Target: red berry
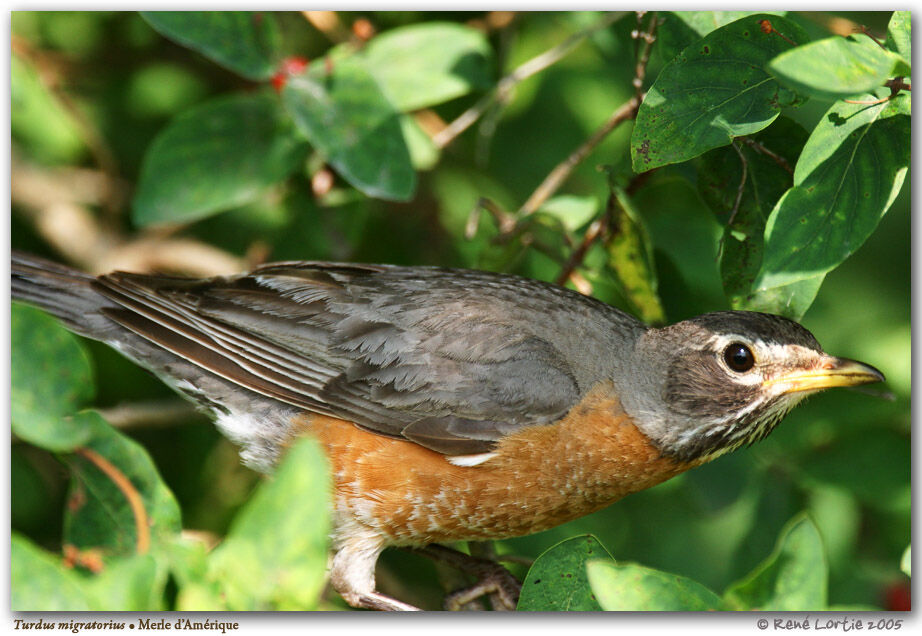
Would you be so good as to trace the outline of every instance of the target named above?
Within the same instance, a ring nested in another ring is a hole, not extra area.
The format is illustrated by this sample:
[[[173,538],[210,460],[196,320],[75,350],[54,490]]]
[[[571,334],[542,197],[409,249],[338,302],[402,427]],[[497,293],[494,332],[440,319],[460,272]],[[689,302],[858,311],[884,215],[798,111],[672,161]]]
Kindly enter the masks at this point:
[[[309,64],[309,60],[300,56],[292,56],[283,60],[281,64],[280,70],[288,75],[294,75],[302,73]]]
[[[272,77],[270,81],[277,93],[281,92],[287,82],[288,77],[303,73],[309,63],[309,59],[299,56],[293,56],[283,59],[277,71]]]
[[[885,591],[885,609],[889,611],[911,611],[911,588],[907,582],[896,582],[889,585]]]

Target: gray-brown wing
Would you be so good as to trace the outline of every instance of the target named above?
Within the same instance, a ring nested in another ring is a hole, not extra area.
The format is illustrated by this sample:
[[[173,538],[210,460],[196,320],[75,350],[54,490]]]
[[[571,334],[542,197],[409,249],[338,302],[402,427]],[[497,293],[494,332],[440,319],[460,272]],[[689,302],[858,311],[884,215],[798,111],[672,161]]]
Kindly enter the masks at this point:
[[[566,326],[567,317],[611,309],[567,290],[520,278],[461,270],[305,263],[283,263],[266,266],[244,276],[195,281],[117,273],[99,278],[98,290],[122,307],[110,313],[112,319],[200,366],[253,391],[317,412],[345,419],[382,434],[403,437],[448,455],[483,452],[502,436],[523,426],[555,422],[577,402],[584,389],[572,364],[551,341],[547,329]]]

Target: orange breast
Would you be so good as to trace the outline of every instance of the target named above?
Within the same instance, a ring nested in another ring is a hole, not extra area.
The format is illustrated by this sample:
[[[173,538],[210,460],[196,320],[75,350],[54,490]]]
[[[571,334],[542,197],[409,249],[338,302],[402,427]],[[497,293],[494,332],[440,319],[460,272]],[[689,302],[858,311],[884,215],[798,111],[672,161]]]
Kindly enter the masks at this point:
[[[594,511],[630,493],[653,486],[691,467],[691,465],[662,457],[626,416],[609,383],[591,392],[559,422],[552,425],[528,427],[499,441],[495,457],[479,465],[467,467],[453,465],[442,455],[413,443],[371,433],[341,419],[307,414],[298,427],[316,436],[327,450],[333,472],[336,517],[358,523],[386,535],[390,544],[412,544],[518,536],[544,530]]]

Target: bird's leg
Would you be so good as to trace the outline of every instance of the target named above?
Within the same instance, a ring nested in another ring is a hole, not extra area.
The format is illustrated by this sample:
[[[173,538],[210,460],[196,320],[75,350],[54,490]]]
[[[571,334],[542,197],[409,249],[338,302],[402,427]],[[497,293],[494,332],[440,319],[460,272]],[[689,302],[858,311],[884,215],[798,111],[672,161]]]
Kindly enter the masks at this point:
[[[418,611],[418,608],[378,592],[375,583],[375,568],[377,560],[384,546],[380,538],[373,533],[354,530],[354,534],[339,542],[330,567],[330,579],[334,588],[351,607],[382,611]]]
[[[412,548],[413,551],[438,561],[446,563],[474,577],[477,581],[474,585],[451,593],[445,599],[445,609],[457,610],[481,596],[488,595],[494,610],[502,611],[515,609],[521,588],[521,584],[509,571],[494,561],[465,554],[456,550],[436,544],[419,548]]]

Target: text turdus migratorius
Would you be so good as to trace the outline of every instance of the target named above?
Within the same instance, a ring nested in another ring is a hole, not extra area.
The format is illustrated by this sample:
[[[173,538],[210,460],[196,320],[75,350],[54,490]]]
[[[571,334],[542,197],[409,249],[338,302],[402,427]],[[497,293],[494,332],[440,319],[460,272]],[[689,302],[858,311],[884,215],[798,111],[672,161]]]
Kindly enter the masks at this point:
[[[607,304],[560,287],[509,275],[442,268],[302,262],[271,263],[241,275],[200,280],[122,273],[94,277],[16,252],[12,258],[12,296],[44,308],[76,332],[108,343],[211,411],[220,429],[241,446],[245,463],[268,472],[295,435],[313,434],[327,450],[334,482],[332,584],[352,606],[379,609],[411,609],[407,605],[376,591],[374,569],[384,547],[509,537],[536,532],[584,515],[769,434],[783,416],[807,394],[826,388],[882,381],[884,376],[868,365],[827,355],[807,329],[781,317],[751,312],[717,312],[655,330]]]

